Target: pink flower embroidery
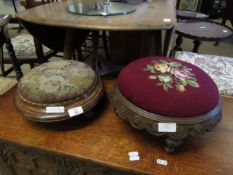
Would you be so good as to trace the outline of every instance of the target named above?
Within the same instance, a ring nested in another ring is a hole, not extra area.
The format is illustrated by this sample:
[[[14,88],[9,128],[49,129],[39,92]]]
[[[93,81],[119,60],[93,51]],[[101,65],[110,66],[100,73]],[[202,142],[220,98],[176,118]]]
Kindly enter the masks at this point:
[[[168,91],[170,89],[175,87],[177,91],[181,92],[185,92],[186,90],[186,86],[190,86],[194,88],[198,88],[199,86],[194,74],[191,73],[192,69],[182,65],[180,62],[171,62],[164,60],[158,60],[160,61],[153,62],[150,64],[148,64],[144,70],[146,71],[150,71],[151,73],[148,78],[151,79],[156,80],[158,86],[163,86],[164,90]]]
[[[171,70],[171,73],[175,75],[176,78],[183,80],[185,80],[189,78],[189,76],[185,71],[181,70],[173,70],[175,69]]]

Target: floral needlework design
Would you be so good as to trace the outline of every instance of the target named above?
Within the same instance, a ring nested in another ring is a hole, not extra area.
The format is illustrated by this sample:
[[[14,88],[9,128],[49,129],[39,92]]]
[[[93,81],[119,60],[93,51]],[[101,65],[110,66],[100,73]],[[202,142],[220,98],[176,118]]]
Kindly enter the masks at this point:
[[[171,62],[164,60],[157,60],[159,61],[154,61],[146,66],[147,67],[143,69],[146,71],[150,71],[151,73],[148,78],[151,79],[158,80],[157,86],[163,86],[164,90],[168,91],[170,89],[175,87],[177,91],[182,92],[186,91],[186,86],[190,86],[195,88],[199,88],[200,87],[195,76],[192,72],[191,73],[192,69],[188,67],[183,65],[179,62]]]

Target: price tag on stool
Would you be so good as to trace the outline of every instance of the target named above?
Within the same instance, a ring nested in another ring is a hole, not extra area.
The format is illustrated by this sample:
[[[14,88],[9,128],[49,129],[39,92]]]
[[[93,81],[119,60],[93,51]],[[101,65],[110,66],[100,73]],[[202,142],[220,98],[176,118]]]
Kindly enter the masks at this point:
[[[176,127],[177,129],[176,123],[158,123],[158,131],[161,132],[176,132]]]
[[[139,155],[137,151],[132,151],[134,152],[130,152],[128,153],[129,157],[130,162],[131,161],[135,161],[140,160],[140,159]]]
[[[55,107],[50,106],[48,107],[46,107],[46,113],[64,113],[64,106],[53,106]]]
[[[167,160],[158,159],[156,160],[157,164],[164,165],[166,166],[168,164]]]
[[[83,109],[80,105],[79,107],[75,107],[75,108],[68,109],[69,116],[71,117],[79,115],[84,113]]]

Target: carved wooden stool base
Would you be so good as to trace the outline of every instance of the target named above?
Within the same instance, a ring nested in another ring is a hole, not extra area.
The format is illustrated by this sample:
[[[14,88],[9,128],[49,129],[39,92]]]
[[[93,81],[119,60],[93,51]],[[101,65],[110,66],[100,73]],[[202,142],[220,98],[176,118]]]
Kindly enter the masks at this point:
[[[221,102],[219,102],[217,106],[212,110],[208,113],[200,116],[187,118],[174,118],[166,117],[154,114],[155,113],[148,112],[136,106],[129,101],[124,97],[116,85],[113,93],[112,104],[117,114],[123,119],[128,120],[133,127],[137,129],[145,129],[151,134],[157,136],[165,136],[165,144],[166,142],[165,150],[168,152],[174,152],[177,147],[182,144],[184,139],[188,136],[194,136],[192,137],[198,136],[203,134],[207,131],[209,131],[215,128],[217,124],[221,119]],[[168,132],[158,132],[158,122],[168,123],[176,123],[177,127],[176,132],[172,133]]]

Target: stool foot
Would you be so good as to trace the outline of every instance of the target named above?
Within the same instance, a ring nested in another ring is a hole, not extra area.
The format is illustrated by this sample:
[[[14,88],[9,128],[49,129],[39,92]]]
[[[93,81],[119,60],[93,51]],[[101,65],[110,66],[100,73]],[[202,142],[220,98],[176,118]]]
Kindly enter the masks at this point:
[[[170,138],[166,138],[165,141],[166,145],[165,148],[166,152],[171,153],[175,151],[175,149],[183,143],[183,140],[175,140]]]

